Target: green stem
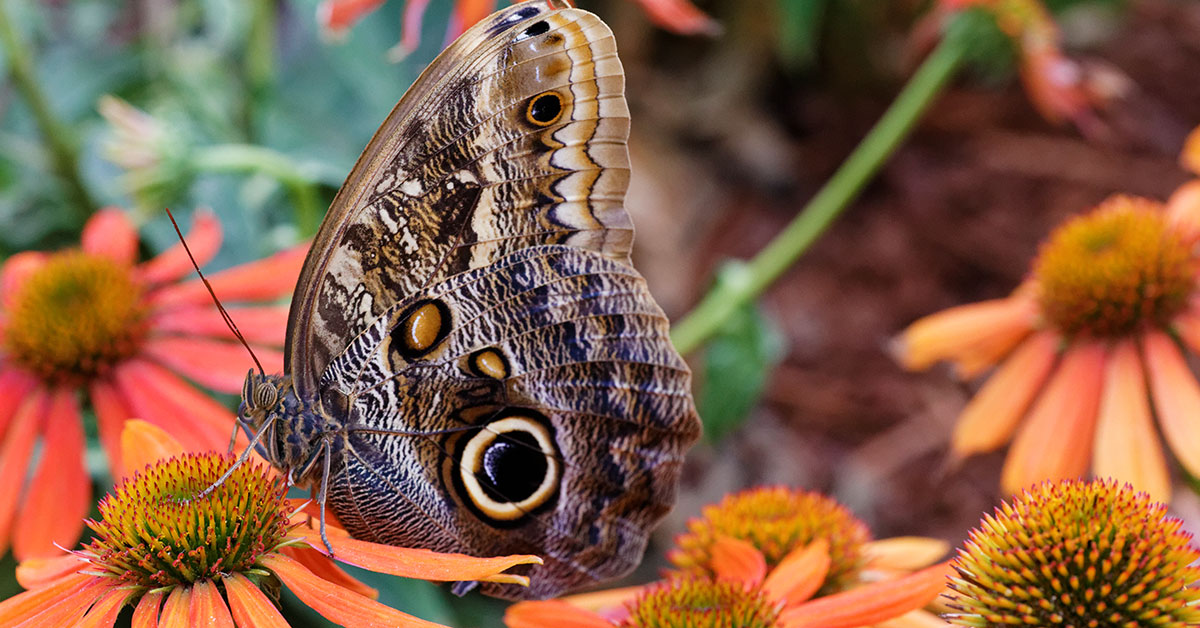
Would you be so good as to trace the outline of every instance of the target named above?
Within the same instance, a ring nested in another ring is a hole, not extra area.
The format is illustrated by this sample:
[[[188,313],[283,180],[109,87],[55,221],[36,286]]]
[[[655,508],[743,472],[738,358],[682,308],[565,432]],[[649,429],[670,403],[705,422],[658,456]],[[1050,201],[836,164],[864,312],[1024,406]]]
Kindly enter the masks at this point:
[[[254,0],[252,17],[246,47],[244,70],[248,94],[243,105],[243,122],[247,137],[253,140],[255,132],[255,124],[254,113],[268,95],[274,79],[275,69],[276,25],[277,21],[276,0]]]
[[[300,166],[285,155],[265,147],[243,144],[223,144],[198,148],[190,160],[193,167],[201,172],[245,172],[266,174],[281,182],[287,189],[292,200],[298,227],[305,237],[315,234],[322,214],[320,196],[316,181],[302,170]]]
[[[861,190],[894,152],[963,61],[968,45],[952,28],[919,68],[882,117],[827,183],[794,219],[750,261],[746,263],[726,281],[718,281],[695,307],[674,326],[671,339],[683,355],[693,351],[714,334],[740,308],[755,298],[796,261],[858,195]]]
[[[49,152],[52,167],[65,183],[72,202],[70,208],[79,225],[83,224],[97,206],[83,181],[79,168],[79,162],[75,138],[70,128],[55,116],[51,109],[47,98],[36,78],[32,53],[17,33],[10,17],[8,0],[0,0],[0,43],[7,58],[9,73],[16,89],[29,107]]]

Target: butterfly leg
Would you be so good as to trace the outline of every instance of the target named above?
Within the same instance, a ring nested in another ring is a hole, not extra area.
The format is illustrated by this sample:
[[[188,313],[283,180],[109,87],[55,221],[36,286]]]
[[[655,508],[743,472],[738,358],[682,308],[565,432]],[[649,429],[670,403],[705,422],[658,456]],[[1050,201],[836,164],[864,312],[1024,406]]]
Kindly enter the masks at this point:
[[[247,446],[229,468],[215,481],[209,486],[197,495],[196,499],[201,499],[208,496],[218,487],[232,475],[234,471],[247,461],[252,452],[268,430],[272,428],[276,418],[272,415],[255,434]],[[236,430],[240,428],[235,421],[235,427],[234,438],[231,440],[230,449],[231,451],[236,437]]]
[[[319,507],[319,533],[330,558],[334,558],[334,550],[327,536],[326,515],[326,502],[331,471],[332,445],[333,433],[327,432],[322,435],[320,445],[313,448],[312,453],[298,468],[289,470],[288,475],[289,485],[298,485],[295,478],[307,478],[319,460],[322,464],[321,481],[317,488],[316,500]]]

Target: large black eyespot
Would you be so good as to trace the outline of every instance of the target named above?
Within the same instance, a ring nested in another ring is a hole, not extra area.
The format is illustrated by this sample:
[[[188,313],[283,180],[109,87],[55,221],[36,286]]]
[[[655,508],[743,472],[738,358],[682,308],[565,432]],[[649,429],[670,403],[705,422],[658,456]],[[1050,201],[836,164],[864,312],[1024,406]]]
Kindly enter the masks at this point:
[[[526,118],[529,122],[538,126],[548,126],[556,122],[562,114],[562,98],[557,92],[549,91],[536,96],[529,101],[526,112]]]
[[[535,23],[524,30],[518,38],[518,40],[536,36],[543,34],[549,31],[550,27],[548,22],[542,20]]]
[[[457,453],[458,465],[453,477],[455,486],[466,504],[479,515],[500,525],[516,523],[530,513],[546,506],[557,494],[562,471],[559,455],[548,420],[536,413],[508,415],[488,423],[468,438]]]
[[[390,350],[399,353],[401,357],[410,361],[431,351],[449,333],[451,318],[449,310],[443,301],[425,300],[413,304],[400,315],[390,331],[389,342]]]

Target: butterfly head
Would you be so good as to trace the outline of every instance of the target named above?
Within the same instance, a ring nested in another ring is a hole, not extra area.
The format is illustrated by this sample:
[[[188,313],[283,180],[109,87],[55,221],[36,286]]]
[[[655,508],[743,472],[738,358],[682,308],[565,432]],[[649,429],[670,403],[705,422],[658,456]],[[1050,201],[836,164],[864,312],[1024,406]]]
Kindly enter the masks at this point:
[[[285,394],[290,379],[279,375],[267,375],[250,368],[244,381],[242,392],[242,399],[238,411],[238,421],[247,434],[255,443],[255,447],[262,456],[275,465],[283,463],[283,454],[276,445],[275,436],[277,419],[283,415],[283,405]]]

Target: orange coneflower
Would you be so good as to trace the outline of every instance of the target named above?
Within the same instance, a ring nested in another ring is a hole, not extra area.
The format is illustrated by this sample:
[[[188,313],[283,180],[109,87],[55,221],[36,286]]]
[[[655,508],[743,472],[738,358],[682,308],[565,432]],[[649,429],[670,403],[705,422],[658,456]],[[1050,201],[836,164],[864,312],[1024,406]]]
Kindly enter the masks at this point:
[[[9,258],[0,269],[0,461],[0,555],[11,545],[19,560],[56,553],[55,544],[69,548],[79,539],[90,499],[90,481],[83,465],[84,437],[79,393],[94,407],[99,437],[114,471],[120,468],[119,437],[124,420],[136,415],[153,421],[175,434],[190,449],[224,449],[228,442],[234,415],[180,376],[223,392],[238,393],[250,360],[244,349],[230,340],[225,324],[199,280],[178,283],[193,268],[180,245],[147,262],[136,265],[137,233],[121,210],[109,209],[98,212],[85,226],[80,248],[57,252],[23,252]],[[304,246],[219,273],[210,278],[216,291],[231,302],[273,301],[291,292],[305,254]],[[233,316],[268,368],[279,370],[287,310],[285,304],[231,308]],[[198,212],[189,240],[200,264],[214,256],[221,239],[220,225],[210,213]],[[40,439],[41,456],[32,456]]]
[[[700,34],[714,34],[720,30],[718,24],[689,0],[636,0],[654,23],[663,28],[679,34],[691,35]],[[364,17],[384,4],[384,0],[323,0],[317,7],[317,21],[325,32],[336,37],[342,35]],[[455,0],[447,33],[447,40],[452,40],[477,22],[496,10],[499,4],[498,0]],[[402,39],[392,51],[393,58],[402,58],[417,49],[420,39],[422,18],[430,0],[407,0],[404,11]]]
[[[669,557],[680,568],[656,584],[578,595],[545,602],[523,602],[511,607],[505,618],[509,628],[637,628],[689,626],[747,626],[774,628],[885,626],[892,628],[946,625],[934,615],[921,609],[946,588],[947,564],[928,566],[947,551],[945,543],[932,539],[902,538],[871,542],[866,527],[838,503],[819,494],[772,486],[729,495],[719,504],[704,508],[703,516],[688,522],[689,531],[677,539],[677,548]]]
[[[99,504],[101,520],[86,522],[96,536],[80,550],[64,556],[26,561],[18,569],[18,580],[29,590],[0,603],[0,626],[112,626],[124,607],[133,605],[132,627],[169,626],[286,627],[287,623],[271,600],[282,584],[325,618],[341,625],[434,628],[438,626],[375,602],[375,591],[352,578],[322,554],[328,550],[306,515],[293,515],[283,482],[255,463],[243,464],[207,495],[200,495],[234,463],[230,454],[182,454],[154,463],[128,478]],[[328,529],[330,542],[339,561],[382,573],[433,580],[479,580],[527,584],[526,577],[503,572],[515,566],[541,562],[533,556],[479,558],[374,544],[351,539],[338,529]],[[145,456],[147,451],[178,452],[182,447],[162,431],[133,420],[125,436],[129,460]]]
[[[1200,589],[1188,588],[1200,580],[1200,552],[1191,542],[1191,535],[1181,530],[1182,522],[1165,516],[1166,505],[1152,502],[1148,496],[1110,481],[1068,482],[1039,484],[998,508],[975,529],[952,564],[958,575],[951,578],[950,607],[956,611],[945,616],[955,624],[980,627],[1005,625],[1122,626],[1155,626],[1177,628],[1200,625]]]
[[[973,377],[994,364],[997,370],[963,411],[951,441],[956,458],[992,450],[1015,438],[1003,471],[1002,486],[1009,494],[1042,480],[1082,477],[1088,472],[1121,479],[1163,501],[1170,499],[1169,475],[1152,417],[1157,416],[1160,429],[1177,460],[1194,476],[1200,472],[1200,385],[1186,363],[1185,352],[1200,350],[1200,236],[1200,180],[1182,186],[1165,205],[1151,200],[1118,195],[1060,226],[1042,247],[1029,279],[1008,298],[952,308],[914,322],[896,342],[896,355],[906,368],[923,369],[942,359],[954,362],[963,377]]]

